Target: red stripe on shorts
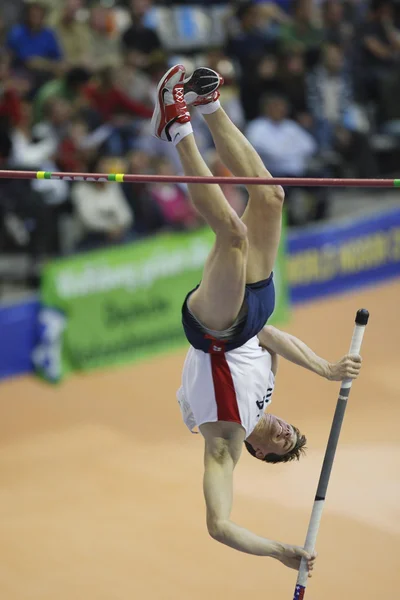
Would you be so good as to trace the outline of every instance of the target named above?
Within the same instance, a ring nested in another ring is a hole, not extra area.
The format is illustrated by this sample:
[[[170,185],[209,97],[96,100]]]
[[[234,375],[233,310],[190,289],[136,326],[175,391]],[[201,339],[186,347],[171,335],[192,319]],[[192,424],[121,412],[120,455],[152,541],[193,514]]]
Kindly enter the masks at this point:
[[[210,354],[212,374],[217,408],[218,420],[241,423],[240,415],[233,381],[230,369],[224,351],[219,354]]]

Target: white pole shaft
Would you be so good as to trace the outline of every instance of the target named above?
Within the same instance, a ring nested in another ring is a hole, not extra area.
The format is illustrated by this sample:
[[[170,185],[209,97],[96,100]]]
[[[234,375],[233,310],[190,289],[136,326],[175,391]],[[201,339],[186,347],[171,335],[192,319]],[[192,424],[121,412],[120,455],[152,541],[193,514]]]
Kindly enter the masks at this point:
[[[342,381],[335,413],[332,424],[318,485],[311,516],[304,547],[306,551],[312,553],[314,550],[323,510],[327,489],[342,425],[349,395],[352,384],[352,379],[347,379]],[[365,309],[362,309],[357,312],[356,321],[351,342],[349,354],[357,354],[360,352],[362,342],[369,315]],[[294,596],[294,600],[301,600],[304,596],[308,577],[307,564],[306,560],[302,559],[298,575]]]

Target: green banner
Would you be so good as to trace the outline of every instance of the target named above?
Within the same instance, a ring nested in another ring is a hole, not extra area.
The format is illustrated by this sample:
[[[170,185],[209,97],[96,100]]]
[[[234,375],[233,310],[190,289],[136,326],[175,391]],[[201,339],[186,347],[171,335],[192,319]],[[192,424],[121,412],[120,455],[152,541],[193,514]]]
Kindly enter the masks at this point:
[[[213,241],[213,233],[206,229],[192,233],[163,234],[134,243],[79,255],[51,263],[45,268],[41,286],[40,340],[33,353],[33,360],[38,372],[48,380],[58,381],[70,371],[85,370],[130,362],[186,342],[181,323],[181,307],[185,296],[201,279],[203,267]],[[287,293],[283,269],[283,254],[281,251],[274,271],[277,299],[273,322],[282,322],[287,316]]]

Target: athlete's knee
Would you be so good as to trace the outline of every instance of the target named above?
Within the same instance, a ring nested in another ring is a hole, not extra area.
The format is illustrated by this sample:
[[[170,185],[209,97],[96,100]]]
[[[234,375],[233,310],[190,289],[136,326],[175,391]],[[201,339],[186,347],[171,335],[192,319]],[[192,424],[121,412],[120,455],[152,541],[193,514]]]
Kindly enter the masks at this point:
[[[241,248],[246,253],[248,248],[248,243],[247,226],[235,213],[227,218],[223,225],[217,233],[217,238],[233,247]]]
[[[282,186],[269,186],[268,185],[269,189],[265,189],[264,193],[264,197],[265,201],[270,208],[278,210],[282,210],[285,197],[285,194]]]

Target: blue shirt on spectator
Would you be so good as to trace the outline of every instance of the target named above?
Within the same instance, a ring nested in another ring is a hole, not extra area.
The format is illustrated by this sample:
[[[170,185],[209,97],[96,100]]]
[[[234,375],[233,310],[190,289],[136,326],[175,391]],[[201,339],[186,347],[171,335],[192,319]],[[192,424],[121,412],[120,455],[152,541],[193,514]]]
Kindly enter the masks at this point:
[[[18,61],[23,62],[35,57],[39,57],[54,60],[61,60],[62,56],[62,52],[56,36],[52,29],[45,27],[37,31],[32,31],[24,24],[18,24],[13,27],[9,33],[7,41],[7,47],[11,50]]]

